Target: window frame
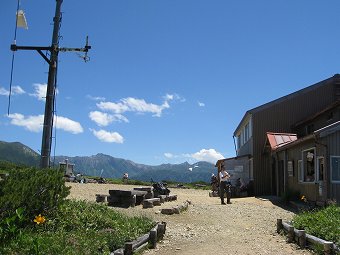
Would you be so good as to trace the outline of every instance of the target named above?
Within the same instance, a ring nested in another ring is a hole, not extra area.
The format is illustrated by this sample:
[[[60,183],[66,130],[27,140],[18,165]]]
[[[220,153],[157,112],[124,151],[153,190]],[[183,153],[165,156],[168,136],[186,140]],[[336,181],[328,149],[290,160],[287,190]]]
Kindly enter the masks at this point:
[[[338,156],[332,155],[334,156],[330,156],[330,177],[331,183],[339,184],[340,183],[340,179],[338,180],[333,180],[333,166],[332,159],[337,158],[339,159],[339,163],[340,161],[340,156]],[[340,162],[338,167],[340,168]]]
[[[322,179],[320,179],[320,162],[322,159],[323,163],[323,173],[324,175],[325,169],[325,157],[323,156],[318,156],[316,159],[316,182],[320,182],[324,181],[324,176],[322,176]]]
[[[304,183],[303,178],[304,180],[303,175],[304,177],[303,170],[303,164],[301,159],[300,158],[297,162],[297,168],[298,176],[297,174],[299,184],[300,183]]]
[[[316,173],[317,169],[316,162],[316,147],[312,147],[301,151],[302,171],[303,178],[301,181],[300,177],[302,176],[299,176],[300,181],[299,182],[306,184],[315,184],[316,182],[316,177],[317,179]],[[306,181],[306,176],[305,171],[306,173],[307,169],[305,169],[306,161],[305,156],[304,158],[305,153],[313,150],[314,161],[313,165],[314,169],[314,180],[310,181]]]

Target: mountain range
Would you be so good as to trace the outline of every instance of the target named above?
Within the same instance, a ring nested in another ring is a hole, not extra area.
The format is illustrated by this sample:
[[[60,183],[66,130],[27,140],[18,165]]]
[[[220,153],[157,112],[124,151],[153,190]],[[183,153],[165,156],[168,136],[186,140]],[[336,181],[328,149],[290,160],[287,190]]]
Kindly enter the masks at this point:
[[[79,173],[90,176],[101,176],[105,178],[121,178],[124,173],[129,173],[129,178],[144,181],[164,181],[162,180],[177,182],[195,182],[200,181],[209,182],[210,180],[211,174],[216,172],[216,169],[212,163],[202,161],[192,164],[186,162],[179,164],[163,164],[154,166],[136,163],[130,160],[112,157],[112,156],[99,153],[92,156],[78,156],[74,157],[62,156],[57,156],[51,159],[55,166],[59,166],[59,162],[63,162],[67,159],[69,163],[75,164],[75,173]],[[12,143],[0,141],[0,159],[18,164],[23,164],[29,166],[33,166],[37,167],[39,165],[40,155],[29,147],[19,142],[12,142]]]

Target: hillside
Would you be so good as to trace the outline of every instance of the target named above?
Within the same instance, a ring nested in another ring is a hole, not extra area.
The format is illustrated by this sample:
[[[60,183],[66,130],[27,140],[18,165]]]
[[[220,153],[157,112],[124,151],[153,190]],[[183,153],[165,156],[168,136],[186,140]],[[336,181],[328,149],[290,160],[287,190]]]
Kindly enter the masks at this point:
[[[35,166],[35,167],[39,166],[40,159],[40,155],[33,150],[27,146],[19,142],[8,142],[0,141],[0,160],[3,160],[11,162],[16,164],[20,164],[30,166]]]
[[[62,162],[66,159],[68,159],[70,163],[74,163],[76,171],[85,175],[96,176],[100,176],[102,170],[103,170],[102,177],[107,178],[121,178],[126,171],[128,173],[130,178],[145,181],[149,181],[152,179],[155,181],[159,181],[163,180],[179,182],[188,182],[201,181],[210,182],[211,173],[216,171],[213,164],[206,162],[198,162],[192,165],[187,162],[180,164],[165,164],[154,166],[139,164],[132,161],[114,157],[100,153],[89,157],[72,157],[60,156],[56,157],[56,162]],[[192,171],[188,170],[192,168]]]
[[[100,153],[96,155],[90,156],[78,156],[74,157],[62,156],[56,156],[54,159],[54,165],[58,166],[58,162],[63,162],[66,158],[70,163],[75,164],[75,172],[91,176],[100,176],[102,172],[102,177],[107,178],[121,178],[126,171],[128,173],[130,178],[145,181],[149,181],[152,179],[155,181],[160,181],[164,180],[178,182],[190,182],[201,181],[210,182],[211,173],[217,171],[213,164],[206,162],[198,162],[194,164],[190,164],[186,162],[179,164],[164,164],[153,166],[135,163],[134,161],[114,157]],[[39,154],[20,142],[9,143],[0,141],[0,159],[18,164],[22,164],[30,166],[39,166]]]

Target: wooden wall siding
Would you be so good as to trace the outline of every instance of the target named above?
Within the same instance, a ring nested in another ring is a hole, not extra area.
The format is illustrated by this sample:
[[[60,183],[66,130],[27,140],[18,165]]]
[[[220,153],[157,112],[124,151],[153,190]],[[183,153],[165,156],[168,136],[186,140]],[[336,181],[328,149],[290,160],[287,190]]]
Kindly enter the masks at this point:
[[[300,183],[298,177],[299,179],[298,172],[298,161],[302,159],[302,151],[314,147],[316,147],[316,157],[320,156],[324,156],[326,159],[326,152],[323,146],[317,146],[315,143],[314,139],[310,140],[302,143],[295,147],[291,148],[286,151],[287,155],[287,160],[286,165],[288,161],[293,161],[294,173],[292,177],[286,176],[286,189],[293,191],[298,191],[302,195],[306,196],[307,200],[320,201],[325,201],[325,193],[324,191],[323,196],[319,196],[319,185],[314,183]],[[279,153],[281,158],[283,158],[284,151]]]
[[[321,139],[321,143],[328,144],[328,150],[329,156],[336,156],[340,156],[340,131],[338,131],[328,136]],[[329,198],[337,200],[338,203],[340,203],[340,184],[333,183],[329,183]],[[326,168],[330,168],[330,157],[327,159],[327,163]]]
[[[285,165],[289,161],[293,161],[294,174],[290,177],[286,174],[286,187],[285,185],[286,190],[297,191],[302,195],[306,196],[308,200],[315,201],[320,201],[324,202],[328,199],[336,200],[340,204],[340,184],[332,183],[330,181],[330,156],[335,155],[340,155],[340,131],[337,132],[317,140],[317,142],[313,139],[308,140],[286,150],[287,155]],[[323,191],[321,195],[319,193],[319,183],[299,183],[298,176],[298,161],[302,159],[301,152],[312,147],[316,147],[316,157],[322,156],[325,160],[325,173],[323,187]],[[284,151],[280,151],[274,154],[277,161],[284,160],[285,156]],[[327,148],[322,144],[328,144]]]
[[[334,99],[334,91],[332,82],[332,78],[331,80],[326,80],[324,86],[320,86],[313,90],[309,90],[305,93],[301,93],[297,96],[293,97],[287,97],[287,100],[283,100],[279,103],[274,104],[263,109],[253,109],[253,141],[254,187],[255,195],[265,195],[272,194],[271,183],[272,178],[271,173],[271,166],[268,165],[268,161],[264,160],[263,155],[263,149],[265,144],[267,131],[276,132],[291,132],[291,125],[310,116],[323,109],[332,103]]]
[[[311,131],[313,131],[318,130],[326,126],[336,122],[340,120],[340,105],[338,106],[325,112],[319,116],[312,119],[303,123],[292,130],[293,133],[297,133],[299,135],[298,136],[302,134],[306,135],[306,126],[310,124],[313,124],[314,130]],[[331,119],[330,117],[331,113],[333,117]]]
[[[237,178],[242,178],[244,182],[248,184],[250,179],[249,173],[250,175],[250,170],[249,157],[239,157],[241,158],[226,159],[224,162],[225,167],[228,172],[232,175],[230,179],[233,185],[234,183],[235,185]],[[240,166],[241,166],[243,167],[242,172],[240,168],[239,171],[234,171]]]
[[[237,154],[238,155],[252,155],[253,142],[253,138],[251,137],[239,150]]]

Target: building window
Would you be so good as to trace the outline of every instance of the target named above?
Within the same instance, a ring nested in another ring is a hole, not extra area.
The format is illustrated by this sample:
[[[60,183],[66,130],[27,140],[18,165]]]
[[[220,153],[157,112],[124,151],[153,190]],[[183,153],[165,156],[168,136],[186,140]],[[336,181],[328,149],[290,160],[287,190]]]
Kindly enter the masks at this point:
[[[294,168],[293,161],[288,161],[287,164],[288,175],[289,177],[293,177],[294,175]]]
[[[250,180],[254,180],[253,169],[253,160],[252,157],[249,161],[249,178]]]
[[[303,182],[304,178],[303,177],[302,160],[298,160],[298,166],[297,164],[298,168],[298,180],[299,182]]]
[[[324,179],[324,157],[318,157],[317,160],[317,181],[323,181]]]
[[[249,139],[249,123],[247,123],[244,129],[245,130],[244,134],[245,140],[246,143]]]
[[[315,156],[315,148],[313,148],[306,150],[302,151],[302,163],[303,165],[302,169],[303,173],[303,182],[314,182],[315,180],[315,161],[316,163]]]
[[[250,121],[239,131],[241,132],[237,134],[237,149],[240,149],[244,144],[248,142],[252,135],[251,128],[251,121]]]
[[[330,161],[331,159],[331,178],[332,182],[340,182],[340,156],[331,156]]]

